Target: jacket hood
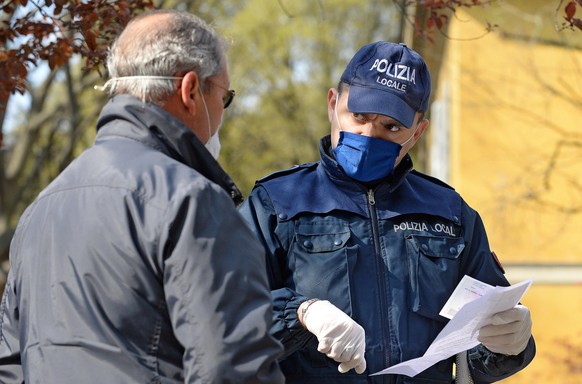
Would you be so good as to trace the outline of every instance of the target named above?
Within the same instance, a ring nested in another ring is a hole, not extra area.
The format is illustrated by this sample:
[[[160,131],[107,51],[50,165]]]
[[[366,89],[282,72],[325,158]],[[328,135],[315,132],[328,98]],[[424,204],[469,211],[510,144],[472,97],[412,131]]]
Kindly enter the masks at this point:
[[[194,169],[207,178],[220,186],[229,194],[236,206],[243,202],[243,195],[230,177],[210,154],[203,144],[192,131],[172,115],[155,104],[144,103],[129,95],[119,95],[111,98],[102,111],[97,123],[97,136],[102,137],[109,135],[120,135],[127,136],[153,147],[174,159]]]

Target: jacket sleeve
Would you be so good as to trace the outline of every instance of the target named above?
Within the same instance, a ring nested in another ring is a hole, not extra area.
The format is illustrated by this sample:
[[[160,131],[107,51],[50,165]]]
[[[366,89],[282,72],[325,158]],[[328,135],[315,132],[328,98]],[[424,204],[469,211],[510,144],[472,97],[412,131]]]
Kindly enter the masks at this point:
[[[468,353],[468,357],[474,383],[493,383],[504,379],[523,369],[533,360],[536,350],[534,338],[531,336],[527,346],[520,354],[513,356],[498,354],[490,351],[481,344],[472,349]]]
[[[295,291],[285,283],[292,274],[288,267],[287,256],[292,235],[292,229],[278,223],[277,216],[267,192],[262,186],[257,186],[239,209],[242,215],[265,248],[265,253],[267,272],[274,307],[271,334],[285,346],[284,358],[285,357],[304,347],[314,336],[302,326],[298,319],[297,311],[301,303],[308,299]]]
[[[464,234],[467,247],[463,256],[466,274],[491,285],[509,286],[510,284],[504,275],[504,271],[498,260],[492,255],[483,222],[477,212],[464,205]],[[492,383],[506,378],[525,368],[534,358],[536,351],[535,342],[532,335],[525,350],[515,356],[493,353],[481,344],[468,351],[468,358],[472,376],[475,383]]]
[[[8,280],[5,286],[2,301],[0,308],[1,319],[0,328],[0,383],[24,383],[24,379],[21,365],[20,354],[19,331],[19,321],[17,299],[13,281],[13,273],[9,271]]]
[[[173,199],[173,206],[168,210],[160,242],[160,252],[163,256],[163,282],[167,304],[175,335],[185,349],[183,358],[185,382],[256,383],[284,383],[284,378],[276,361],[282,352],[282,346],[268,333],[271,323],[272,305],[267,283],[262,249],[226,193],[217,186],[206,182],[202,185],[189,187],[180,198]]]

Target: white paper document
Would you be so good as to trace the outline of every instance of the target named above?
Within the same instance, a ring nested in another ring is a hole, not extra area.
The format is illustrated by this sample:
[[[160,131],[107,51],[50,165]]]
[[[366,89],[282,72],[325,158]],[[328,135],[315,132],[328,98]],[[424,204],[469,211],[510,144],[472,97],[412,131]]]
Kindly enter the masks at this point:
[[[456,313],[460,310],[462,306],[486,294],[490,290],[494,288],[493,286],[482,282],[467,275],[465,275],[461,280],[441,310],[439,314],[440,315],[449,319],[452,319]]]
[[[456,311],[456,313],[431,344],[423,356],[397,364],[371,375],[394,374],[401,374],[412,377],[440,361],[448,358],[458,353],[471,348],[479,344],[477,339],[478,331],[494,314],[511,309],[517,305],[534,280],[530,279],[508,287],[493,287],[473,279],[468,278],[461,282],[443,309],[447,313],[447,304],[449,304],[449,311]]]

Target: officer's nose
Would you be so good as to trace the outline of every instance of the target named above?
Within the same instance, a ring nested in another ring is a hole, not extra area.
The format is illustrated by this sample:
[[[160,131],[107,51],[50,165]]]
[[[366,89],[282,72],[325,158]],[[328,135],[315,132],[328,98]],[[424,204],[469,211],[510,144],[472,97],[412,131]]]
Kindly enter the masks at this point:
[[[360,125],[357,133],[364,136],[371,137],[378,137],[377,135],[377,131],[373,123],[373,122],[370,121],[365,124]]]

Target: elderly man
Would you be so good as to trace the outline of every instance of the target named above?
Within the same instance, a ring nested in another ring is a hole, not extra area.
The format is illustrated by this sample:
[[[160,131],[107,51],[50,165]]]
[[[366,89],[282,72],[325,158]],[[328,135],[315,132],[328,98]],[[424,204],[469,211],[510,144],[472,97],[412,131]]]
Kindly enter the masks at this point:
[[[169,10],[147,13],[131,21],[113,45],[107,62],[111,78],[105,85],[112,97],[99,118],[95,143],[56,178],[27,209],[19,223],[10,248],[11,266],[2,304],[0,355],[0,382],[9,383],[280,383],[284,380],[276,361],[282,350],[281,345],[267,333],[271,325],[271,305],[262,248],[236,210],[242,194],[216,161],[220,150],[218,135],[224,109],[231,103],[235,91],[229,90],[229,76],[224,41],[205,23],[194,15]]]

